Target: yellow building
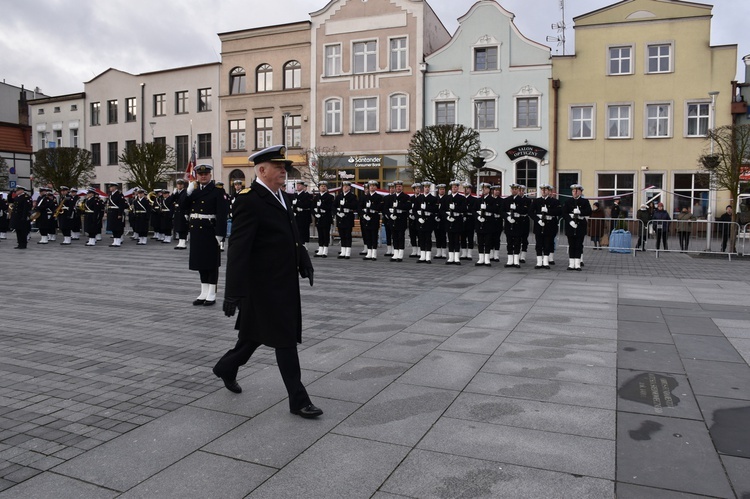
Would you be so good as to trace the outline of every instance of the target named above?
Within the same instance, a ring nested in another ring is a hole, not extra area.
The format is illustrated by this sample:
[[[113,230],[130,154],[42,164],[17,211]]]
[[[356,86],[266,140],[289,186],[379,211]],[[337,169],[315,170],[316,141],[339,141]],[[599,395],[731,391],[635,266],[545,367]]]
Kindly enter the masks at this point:
[[[575,55],[554,57],[551,91],[555,97],[550,107],[552,177],[564,195],[570,183],[582,183],[587,197],[622,196],[621,204],[631,218],[641,204],[658,196],[670,215],[687,205],[698,214],[723,213],[728,197],[720,192],[718,200],[713,199],[706,173],[700,171],[698,160],[710,147],[705,135],[708,128],[731,124],[731,93],[737,65],[737,45],[710,46],[711,6],[691,2],[663,0],[625,0],[575,18]],[[603,204],[608,208],[613,203],[607,199]]]

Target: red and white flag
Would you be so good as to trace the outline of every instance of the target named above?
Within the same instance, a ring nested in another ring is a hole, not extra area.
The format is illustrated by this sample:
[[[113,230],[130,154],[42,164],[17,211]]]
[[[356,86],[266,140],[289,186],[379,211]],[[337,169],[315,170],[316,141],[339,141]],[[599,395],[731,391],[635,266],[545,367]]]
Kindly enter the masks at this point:
[[[196,165],[196,154],[195,145],[193,144],[191,156],[186,169],[184,178],[189,181],[192,181],[196,179],[194,172],[194,169]]]

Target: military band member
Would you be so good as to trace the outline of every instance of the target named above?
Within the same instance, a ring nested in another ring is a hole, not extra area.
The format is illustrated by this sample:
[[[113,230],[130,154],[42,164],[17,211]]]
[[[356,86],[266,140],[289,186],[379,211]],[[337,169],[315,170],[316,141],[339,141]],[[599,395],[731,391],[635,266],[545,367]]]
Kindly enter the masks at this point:
[[[26,249],[29,235],[31,228],[31,223],[29,219],[32,209],[32,201],[26,189],[20,185],[16,187],[15,196],[12,202],[13,207],[10,219],[9,226],[11,230],[15,230],[17,239],[17,245],[14,249]]]
[[[189,214],[182,209],[183,198],[187,195],[185,189],[186,181],[182,179],[178,179],[176,182],[177,186],[173,192],[172,196],[174,201],[173,208],[173,229],[178,239],[178,244],[173,249],[180,250],[187,249],[186,243],[189,229],[188,218]]]
[[[229,220],[231,216],[231,202],[230,198],[224,189],[224,183],[218,180],[215,184],[217,188],[223,192],[223,196],[224,202],[223,206],[226,213],[225,220]],[[225,237],[220,241],[220,250],[223,251],[225,250],[226,235],[225,233]],[[227,223],[227,228],[226,233],[229,233],[229,223]]]
[[[101,234],[104,209],[104,203],[99,196],[95,189],[89,188],[86,195],[86,199],[84,202],[84,232],[88,235],[88,240],[85,246],[95,246],[97,240],[97,236]]]
[[[162,243],[167,244],[171,244],[172,240],[173,222],[175,197],[166,189],[163,189],[161,193],[161,226],[164,237]]]
[[[295,219],[303,246],[310,242],[310,226],[312,222],[312,211],[313,196],[307,190],[308,184],[303,181],[297,181],[295,187],[296,191],[292,197],[292,204]]]
[[[446,264],[461,265],[460,258],[460,245],[461,235],[463,231],[464,217],[466,213],[466,198],[459,191],[461,183],[455,180],[450,183],[451,192],[445,196],[441,205],[441,217],[444,221],[448,239],[448,259]]]
[[[106,202],[107,222],[107,230],[111,232],[114,240],[110,247],[120,247],[122,243],[122,238],[125,226],[125,211],[127,208],[127,204],[123,195],[117,183],[108,183],[109,196]]]
[[[475,210],[474,225],[477,237],[478,259],[474,266],[491,266],[492,238],[499,220],[496,216],[499,210],[499,206],[496,198],[491,195],[491,185],[488,183],[480,183],[481,193],[475,205]]]
[[[71,197],[75,199],[75,207],[71,216],[71,240],[79,240],[82,227],[82,206],[86,196],[79,196],[77,187],[70,190]]]
[[[541,196],[534,199],[530,207],[529,216],[534,225],[535,242],[536,250],[536,262],[535,269],[550,269],[549,255],[554,251],[554,242],[558,229],[558,218],[561,214],[561,209],[559,201],[551,195],[552,187],[548,184],[541,184],[539,187],[541,191]]]
[[[476,213],[477,197],[472,194],[472,185],[467,182],[462,183],[463,194],[466,199],[466,208],[460,246],[461,248],[460,259],[470,261],[474,258],[472,254],[474,247],[475,219]]]
[[[59,244],[64,245],[68,245],[72,244],[71,235],[72,234],[71,229],[73,219],[76,215],[75,211],[76,199],[70,195],[70,189],[66,186],[59,186],[61,200],[55,212],[59,227],[63,236],[63,241]]]
[[[411,204],[411,199],[407,194],[403,192],[403,181],[397,179],[394,183],[394,193],[386,205],[384,205],[384,215],[390,219],[392,224],[392,229],[393,255],[390,260],[393,262],[403,262],[405,246],[405,235],[408,224]]]
[[[51,225],[52,216],[57,206],[53,197],[51,196],[52,190],[42,186],[39,190],[39,195],[37,198],[35,210],[39,213],[36,223],[41,238],[36,244],[47,244],[51,240],[50,235],[54,230]]]
[[[415,199],[422,194],[422,184],[416,182],[411,185],[413,194],[410,200],[411,202],[408,225],[411,248],[410,258],[415,258],[419,257],[419,243],[416,217],[413,211]]]
[[[581,271],[581,260],[584,242],[587,232],[587,217],[590,216],[592,210],[589,201],[582,196],[583,188],[580,184],[571,184],[572,197],[564,203],[562,211],[565,222],[566,235],[568,239],[569,251],[569,265],[567,270],[572,270]]]
[[[150,220],[152,228],[154,233],[152,239],[160,241],[164,239],[164,235],[162,234],[161,223],[161,189],[154,189],[153,192],[155,196],[151,206]]]
[[[320,181],[318,184],[319,194],[313,199],[313,211],[318,234],[318,240],[319,246],[317,251],[314,256],[319,257],[327,258],[331,235],[331,229],[333,221],[334,196],[328,190],[328,181]]]
[[[492,197],[496,205],[495,214],[494,212],[495,222],[490,240],[491,242],[491,261],[498,263],[500,262],[500,251],[503,228],[505,224],[504,213],[504,201],[501,195],[502,187],[499,185],[494,185],[491,187]]]
[[[148,240],[148,235],[151,207],[151,203],[146,194],[146,190],[142,188],[139,188],[132,205],[132,210],[134,215],[133,230],[138,239],[137,245],[146,245]]]
[[[7,233],[9,229],[9,216],[8,211],[9,205],[7,199],[4,197],[2,192],[0,192],[0,240],[4,240],[7,239]]]
[[[341,259],[349,259],[351,255],[352,237],[352,230],[354,226],[354,215],[358,206],[357,198],[351,191],[351,182],[347,181],[343,181],[341,191],[338,192],[334,201],[334,205],[336,217],[336,224],[338,229],[341,245],[341,251],[337,258]]]
[[[438,204],[438,211],[435,217],[434,227],[435,243],[435,258],[439,259],[448,258],[447,241],[447,236],[446,223],[443,211],[443,201],[447,199],[446,192],[446,184],[438,184],[435,186],[437,193],[435,196]]]
[[[432,185],[428,182],[422,182],[422,193],[418,198],[414,200],[413,211],[416,217],[418,237],[420,252],[418,263],[432,263],[432,234],[435,228],[436,222],[439,212],[439,206],[436,196],[432,194],[431,189]]]
[[[386,243],[386,251],[383,255],[387,257],[393,256],[394,249],[393,246],[393,221],[385,210],[383,213],[383,226],[385,227]],[[395,185],[390,181],[387,185],[389,193],[383,197],[383,205],[384,209],[392,204],[392,199],[395,193]]]
[[[530,220],[528,216],[528,212],[531,205],[532,199],[526,195],[526,186],[522,184],[519,184],[519,188],[520,202],[525,205],[526,214],[520,218],[520,224],[521,233],[520,237],[521,241],[519,263],[526,263],[526,255],[528,248],[528,240],[530,232]]]
[[[374,180],[370,180],[367,187],[367,191],[360,201],[360,222],[364,245],[366,249],[366,255],[362,260],[371,260],[373,261],[377,259],[377,251],[380,229],[380,216],[383,205],[383,196],[376,191],[379,186],[378,182]]]
[[[221,262],[220,241],[225,238],[227,225],[224,193],[223,189],[217,189],[211,177],[213,166],[205,164],[196,165],[194,171],[198,180],[189,184],[186,190],[186,195],[182,202],[182,209],[189,214],[189,229],[191,244],[189,254],[189,270],[199,271],[201,282],[201,293],[192,304],[198,306],[202,305],[209,306],[215,304],[219,269]]]
[[[522,236],[522,218],[526,216],[528,211],[528,207],[520,194],[519,184],[513,183],[511,186],[511,195],[504,199],[504,204],[505,226],[508,260],[505,267],[513,267],[520,268],[521,234]]]

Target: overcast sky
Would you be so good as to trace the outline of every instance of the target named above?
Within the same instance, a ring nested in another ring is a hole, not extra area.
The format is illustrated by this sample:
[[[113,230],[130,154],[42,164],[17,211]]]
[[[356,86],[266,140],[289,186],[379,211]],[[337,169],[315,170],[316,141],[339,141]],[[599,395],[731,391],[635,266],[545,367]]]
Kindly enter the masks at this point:
[[[83,91],[83,83],[111,67],[134,74],[189,65],[220,61],[220,44],[217,33],[290,22],[309,20],[309,13],[324,8],[327,0],[25,0],[0,0],[0,78],[6,83],[31,89],[38,87],[47,95],[55,96]],[[738,81],[745,79],[742,57],[750,53],[750,37],[747,33],[750,16],[750,0],[714,0],[711,44],[738,44]],[[550,25],[561,20],[560,0],[498,0],[502,6],[516,15],[515,24],[526,37],[552,47],[554,55],[562,52],[555,42],[545,42],[546,37],[557,35]],[[468,11],[475,0],[428,0],[430,5],[451,34],[458,26],[457,19]],[[611,4],[617,0],[566,0],[565,23],[572,28],[572,18]],[[567,54],[574,50],[574,29],[567,29]]]

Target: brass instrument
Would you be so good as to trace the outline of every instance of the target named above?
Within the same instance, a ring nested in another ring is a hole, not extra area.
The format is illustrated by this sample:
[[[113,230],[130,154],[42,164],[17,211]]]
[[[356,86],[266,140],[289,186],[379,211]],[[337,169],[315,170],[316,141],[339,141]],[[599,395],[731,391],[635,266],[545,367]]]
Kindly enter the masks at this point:
[[[66,199],[63,197],[53,214],[53,218],[57,218],[59,215],[63,210]]]
[[[82,213],[86,211],[85,205],[86,197],[84,197],[86,196],[82,197],[78,200],[76,205],[76,209]]]
[[[28,220],[32,222],[38,219],[42,215],[42,211],[38,209],[33,209],[29,215]]]
[[[154,202],[154,201],[157,196],[155,192],[153,191],[152,191],[147,194],[147,197],[149,201],[153,206]]]

